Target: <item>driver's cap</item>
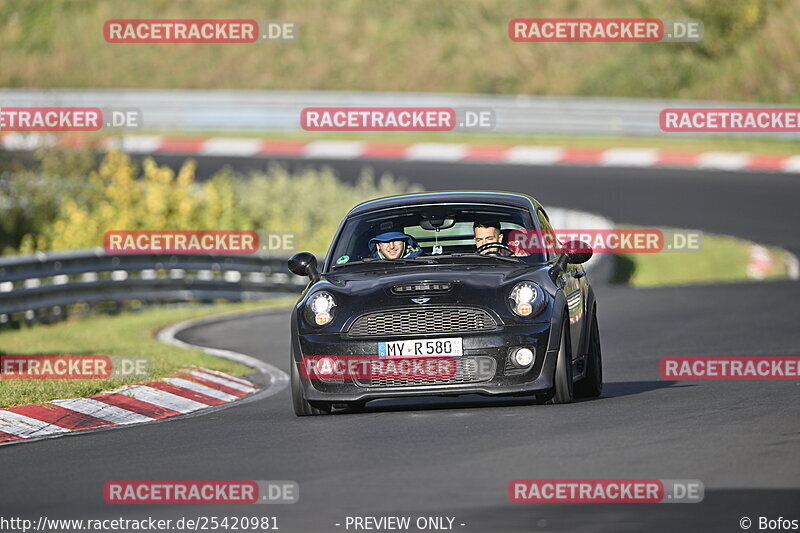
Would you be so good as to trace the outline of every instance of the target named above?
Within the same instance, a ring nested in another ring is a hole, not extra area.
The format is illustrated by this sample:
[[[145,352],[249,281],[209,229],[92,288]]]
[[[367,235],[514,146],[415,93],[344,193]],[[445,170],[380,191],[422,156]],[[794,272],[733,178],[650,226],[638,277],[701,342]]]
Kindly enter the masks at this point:
[[[373,251],[376,247],[377,243],[382,242],[388,242],[398,240],[405,241],[408,245],[410,237],[404,233],[395,231],[393,232],[387,232],[380,234],[373,238],[369,242],[369,248]]]

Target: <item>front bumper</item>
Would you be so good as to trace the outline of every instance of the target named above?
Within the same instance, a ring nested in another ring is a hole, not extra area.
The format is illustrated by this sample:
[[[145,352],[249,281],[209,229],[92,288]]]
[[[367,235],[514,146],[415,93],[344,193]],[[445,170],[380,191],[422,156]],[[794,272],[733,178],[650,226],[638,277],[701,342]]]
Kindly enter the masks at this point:
[[[310,401],[353,402],[383,398],[475,394],[494,396],[499,395],[527,395],[552,389],[558,339],[553,340],[553,329],[551,324],[546,322],[520,325],[503,325],[489,332],[456,334],[418,335],[412,337],[431,339],[460,336],[463,340],[463,358],[489,358],[495,362],[493,374],[479,381],[464,383],[410,384],[399,386],[367,386],[364,380],[348,379],[331,382],[304,377],[300,378],[305,398]],[[402,340],[402,337],[382,338],[356,338],[341,334],[301,334],[293,336],[292,349],[292,364],[301,364],[303,356],[374,356],[378,353],[378,341]],[[510,350],[518,347],[526,347],[534,351],[534,363],[526,370],[511,369],[507,363]]]

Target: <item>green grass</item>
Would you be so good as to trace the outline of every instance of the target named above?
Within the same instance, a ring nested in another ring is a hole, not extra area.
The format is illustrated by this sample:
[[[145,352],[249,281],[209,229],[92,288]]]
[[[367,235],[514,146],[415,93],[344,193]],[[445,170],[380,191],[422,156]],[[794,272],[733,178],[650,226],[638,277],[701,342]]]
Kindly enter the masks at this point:
[[[281,299],[262,302],[230,303],[212,306],[161,307],[115,316],[99,315],[66,321],[52,325],[37,325],[19,330],[0,331],[1,354],[20,355],[55,354],[97,355],[150,357],[154,379],[193,365],[237,375],[247,375],[253,371],[243,365],[212,356],[195,349],[185,349],[161,343],[154,339],[154,333],[166,325],[193,318],[225,312],[250,310],[291,305],[294,300]],[[89,396],[136,381],[131,379],[110,379],[102,380],[0,380],[0,407],[46,402],[54,399]]]
[[[621,1],[464,0],[344,0],[333,2],[321,0],[113,0],[98,2],[77,0],[6,0],[0,4],[0,48],[3,52],[0,86],[51,88],[212,88],[227,89],[340,90],[658,97],[773,102],[800,102],[796,81],[800,76],[799,2],[791,0],[745,0],[717,1],[653,0]],[[531,17],[617,18],[622,17],[696,18],[704,21],[705,35],[701,43],[517,43],[508,38],[507,25],[511,19]],[[103,23],[109,19],[247,18],[297,21],[299,40],[288,43],[228,44],[110,44],[102,38]]]
[[[637,288],[677,285],[753,281],[747,274],[750,241],[723,235],[704,234],[702,250],[694,252],[674,252],[627,254],[619,254],[614,257],[615,263],[614,281],[618,283],[627,283]],[[789,274],[785,250],[772,246],[765,246],[773,261],[774,268],[764,279],[784,279]]]

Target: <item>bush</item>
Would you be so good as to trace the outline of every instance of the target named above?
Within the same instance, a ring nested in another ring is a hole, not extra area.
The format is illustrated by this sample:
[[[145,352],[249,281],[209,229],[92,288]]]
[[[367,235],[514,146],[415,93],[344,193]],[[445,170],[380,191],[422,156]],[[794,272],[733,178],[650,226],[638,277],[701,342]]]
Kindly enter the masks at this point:
[[[419,190],[393,178],[386,174],[376,181],[372,171],[364,171],[354,185],[346,185],[338,180],[333,170],[327,167],[320,170],[307,169],[291,175],[285,168],[275,165],[264,174],[252,174],[249,179],[236,182],[240,211],[245,220],[255,224],[250,230],[294,231],[297,247],[319,254],[325,253],[341,220],[354,205],[369,199]]]
[[[86,187],[85,177],[96,164],[95,156],[89,151],[38,150],[34,155],[35,163],[32,168],[27,168],[21,164],[13,161],[6,155],[0,163],[3,169],[0,173],[0,250],[4,253],[14,253],[25,242],[24,250],[33,250],[32,235],[38,234],[53,223],[59,215],[62,204],[67,198],[73,198],[79,202],[87,202],[90,189]]]
[[[319,253],[324,253],[343,215],[357,203],[376,197],[408,192],[414,189],[386,174],[378,180],[367,170],[353,185],[340,182],[331,168],[306,169],[293,174],[281,166],[272,165],[267,172],[241,177],[226,169],[201,184],[195,180],[195,163],[189,159],[176,173],[166,166],[160,167],[150,158],[144,160],[140,169],[125,153],[113,152],[106,155],[97,168],[90,168],[91,162],[83,157],[67,162],[68,155],[43,154],[38,169],[6,173],[0,204],[0,217],[7,251],[16,253],[87,248],[102,246],[104,233],[110,230],[243,230],[295,232],[297,246]],[[62,165],[61,175],[53,171],[58,160]]]

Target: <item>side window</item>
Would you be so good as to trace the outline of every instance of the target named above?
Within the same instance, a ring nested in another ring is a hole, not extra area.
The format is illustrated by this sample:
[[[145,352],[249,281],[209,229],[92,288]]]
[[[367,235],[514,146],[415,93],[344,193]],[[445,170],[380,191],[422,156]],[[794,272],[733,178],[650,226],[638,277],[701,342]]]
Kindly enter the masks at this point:
[[[552,234],[553,229],[550,223],[549,218],[544,210],[540,206],[537,210],[537,216],[540,228],[545,235]],[[555,255],[552,250],[548,250],[547,257],[547,261],[554,259]]]
[[[544,210],[541,207],[537,209],[537,214],[541,228],[541,229],[546,230],[553,230],[548,217]]]

